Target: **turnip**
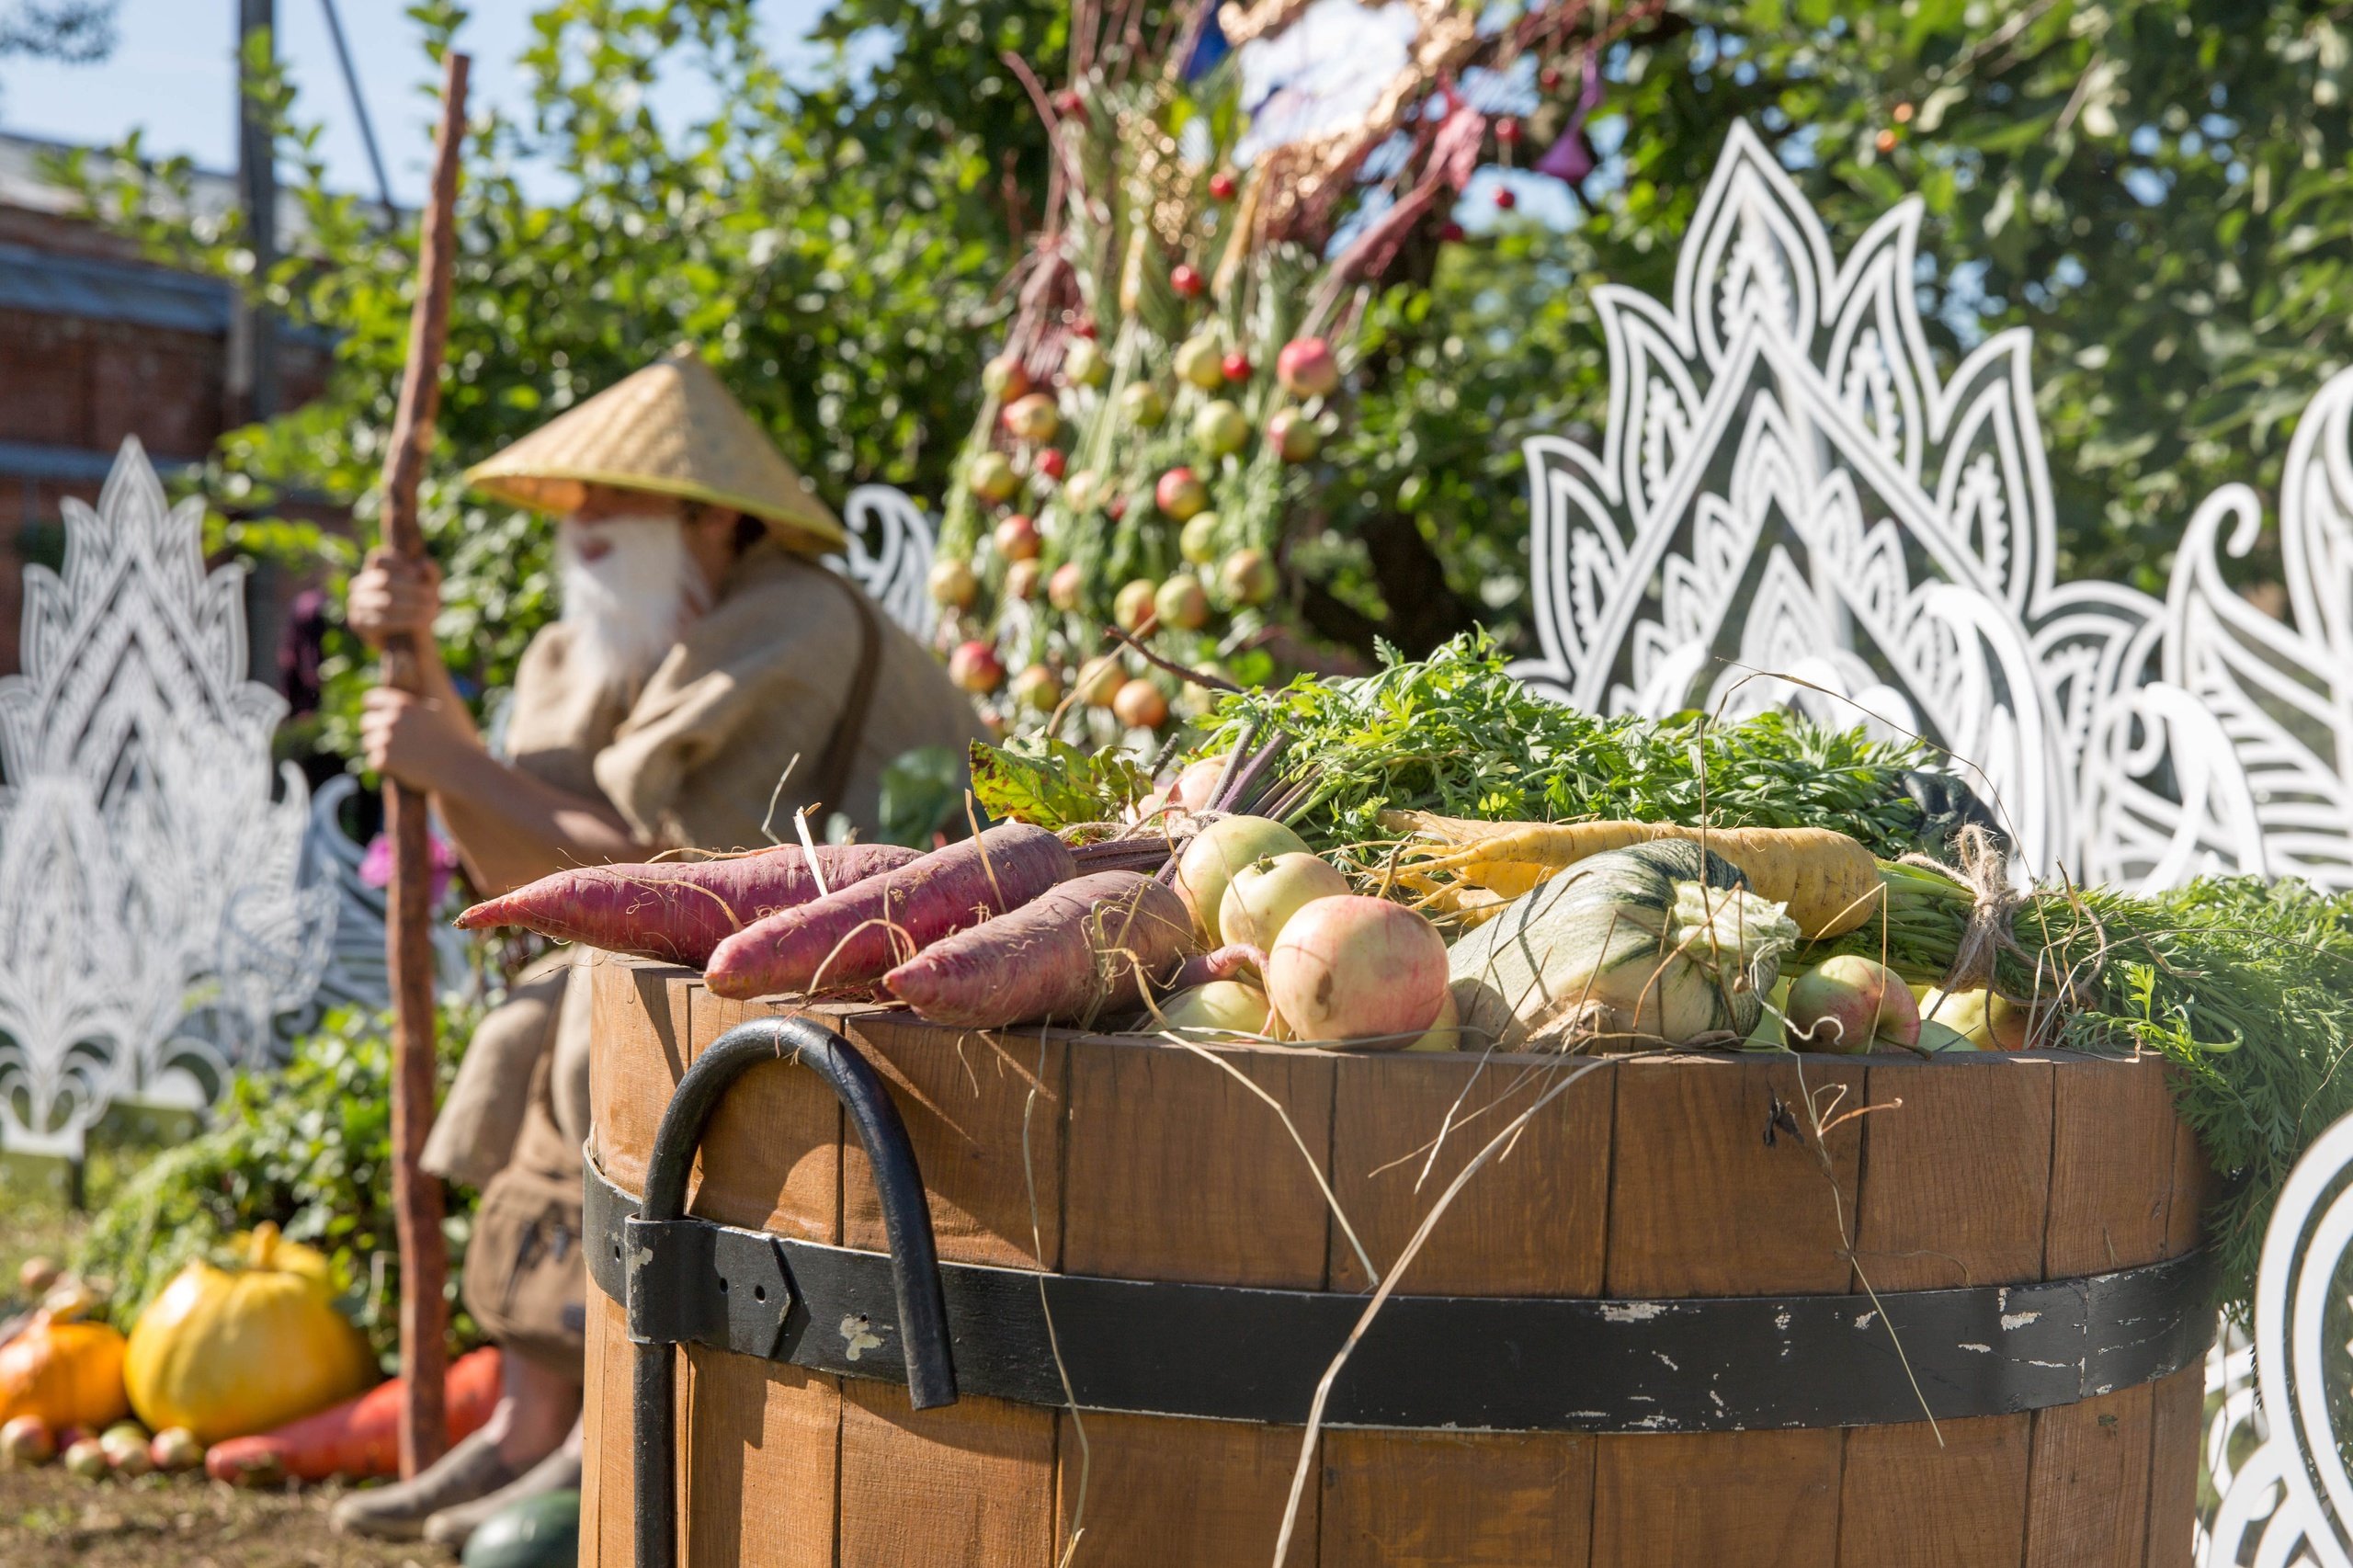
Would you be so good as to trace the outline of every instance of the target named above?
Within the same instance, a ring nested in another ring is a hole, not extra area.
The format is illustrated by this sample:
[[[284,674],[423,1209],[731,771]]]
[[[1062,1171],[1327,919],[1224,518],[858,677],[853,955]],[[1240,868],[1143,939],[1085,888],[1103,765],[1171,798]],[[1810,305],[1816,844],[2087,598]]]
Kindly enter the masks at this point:
[[[55,1435],[40,1417],[28,1415],[14,1418],[0,1426],[0,1466],[12,1469],[35,1467],[45,1464],[56,1456],[57,1449]]]
[[[1267,991],[1272,1008],[1291,1037],[1307,1043],[1358,1043],[1392,1049],[1412,1044],[1436,1023],[1449,996],[1448,956],[1444,941],[1427,920],[1414,911],[1381,899],[1347,894],[1313,900],[1288,922],[1267,955]]]
[[[948,672],[950,681],[961,689],[976,694],[984,694],[995,690],[1005,678],[1005,667],[993,646],[976,639],[966,641],[955,649],[949,662]]]
[[[1196,631],[1207,622],[1210,611],[1208,598],[1198,578],[1188,573],[1178,573],[1170,577],[1158,587],[1154,596],[1154,608],[1161,627],[1183,631]]]
[[[1154,483],[1154,503],[1159,510],[1179,523],[1188,520],[1207,508],[1210,500],[1206,487],[1190,468],[1180,466],[1164,472]]]
[[[1296,408],[1286,408],[1277,412],[1267,423],[1267,437],[1284,461],[1297,463],[1312,460],[1321,451],[1322,433],[1316,422],[1303,411]]]
[[[978,592],[978,581],[969,563],[962,560],[951,557],[937,561],[929,571],[927,581],[929,596],[936,603],[948,608],[968,608],[973,601]]]
[[[165,1473],[178,1473],[197,1469],[204,1463],[206,1449],[189,1430],[184,1427],[171,1427],[156,1434],[149,1447],[150,1458],[155,1469]]]
[[[1279,353],[1277,363],[1278,381],[1294,396],[1302,398],[1327,396],[1340,385],[1340,369],[1327,341],[1320,336],[1291,339]]]
[[[1293,831],[1270,818],[1237,815],[1217,820],[1195,837],[1180,856],[1174,886],[1188,910],[1197,935],[1214,947],[1221,904],[1231,880],[1242,869],[1261,858],[1291,853],[1306,853],[1309,847]]]
[[[105,1450],[97,1439],[85,1438],[73,1444],[64,1450],[63,1464],[68,1471],[85,1480],[95,1481],[105,1480],[111,1472],[111,1467]]]
[[[1038,555],[1042,546],[1042,540],[1034,520],[1026,514],[1013,514],[1001,520],[994,529],[994,541],[1000,554],[1010,562],[1027,561]]]
[[[1792,983],[1789,994],[1785,1040],[1792,1050],[1853,1054],[1868,1051],[1877,1046],[1915,1047],[1921,1032],[1919,1005],[1903,981],[1892,970],[1860,955],[1844,954],[1831,958]]]
[[[1256,987],[1235,981],[1214,981],[1176,993],[1160,1005],[1158,1022],[1169,1029],[1227,1036],[1257,1036],[1267,1033],[1270,1008],[1265,994]]]
[[[1165,698],[1153,683],[1141,677],[1127,681],[1120,689],[1111,704],[1114,714],[1120,723],[1130,728],[1156,729],[1167,720],[1168,709]]]
[[[1222,348],[1213,337],[1205,333],[1190,337],[1178,347],[1174,358],[1175,372],[1180,380],[1205,391],[1217,389],[1223,384]]]
[[[1229,400],[1221,398],[1204,404],[1196,414],[1192,426],[1193,439],[1211,457],[1222,457],[1240,450],[1251,437],[1249,422],[1238,405]]]
[[[1114,598],[1114,620],[1122,630],[1136,633],[1154,612],[1154,598],[1158,585],[1147,579],[1134,579],[1122,585]]]
[[[1347,878],[1321,858],[1310,853],[1291,852],[1258,859],[1236,870],[1219,904],[1217,940],[1223,943],[1245,943],[1270,950],[1285,926],[1302,907],[1318,899],[1348,894],[1351,890]]]
[[[1274,597],[1279,585],[1276,567],[1265,551],[1254,548],[1242,550],[1226,560],[1220,571],[1220,585],[1226,597],[1233,603],[1245,606],[1263,605]]]
[[[1085,574],[1076,562],[1066,562],[1054,570],[1047,582],[1047,597],[1053,608],[1065,612],[1075,612],[1083,603],[1086,583]]]

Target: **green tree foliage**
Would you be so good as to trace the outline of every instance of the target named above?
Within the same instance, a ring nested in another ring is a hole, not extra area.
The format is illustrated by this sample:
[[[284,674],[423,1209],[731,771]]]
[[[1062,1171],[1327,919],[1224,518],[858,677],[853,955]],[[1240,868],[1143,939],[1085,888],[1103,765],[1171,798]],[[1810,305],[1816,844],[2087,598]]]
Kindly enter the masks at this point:
[[[1621,151],[1582,187],[1578,225],[1558,233],[1518,215],[1461,244],[1417,240],[1359,318],[1368,383],[1350,428],[1327,447],[1320,524],[1292,554],[1313,628],[1369,653],[1377,631],[1419,653],[1478,619],[1513,638],[1525,597],[1527,504],[1518,444],[1532,432],[1591,433],[1603,418],[1608,374],[1589,289],[1605,278],[1664,294],[1696,200],[1736,117],[1767,138],[1847,247],[1895,199],[1924,198],[1922,304],[1945,366],[1996,329],[2029,325],[2063,533],[2061,570],[2156,586],[2196,500],[2227,479],[2274,487],[2289,420],[2345,356],[2353,283],[2340,242],[2353,224],[2353,133],[2344,98],[2353,46],[2334,15],[2285,1],[2162,0],[2131,7],[2082,1],[1683,0],[1609,49],[1597,130]],[[1044,200],[1044,137],[1009,51],[1050,90],[1062,77],[1073,8],[1058,0],[837,0],[816,27],[828,59],[792,80],[759,48],[749,0],[542,0],[526,67],[536,91],[522,119],[476,119],[461,206],[461,261],[428,529],[448,571],[452,665],[494,688],[551,608],[542,526],[462,495],[455,471],[686,336],[699,341],[790,455],[831,493],[881,479],[937,503],[977,400],[976,372],[1011,301],[1006,278]],[[280,90],[307,232],[299,255],[260,283],[287,312],[336,334],[335,381],[325,400],[224,442],[207,481],[247,551],[351,551],[268,517],[290,494],[356,504],[364,528],[404,350],[415,237],[323,185],[311,132]],[[108,176],[98,199],[158,249],[241,277],[233,227],[166,216],[153,189]],[[665,140],[645,104],[649,84],[677,69],[708,74],[716,117]],[[1538,151],[1557,132],[1577,88],[1571,61],[1521,143]],[[1183,7],[1141,6],[1133,54],[1153,59]],[[462,17],[447,1],[413,7],[437,49]],[[329,708],[345,711],[362,665],[336,659]],[[528,195],[524,166],[552,172],[556,201]]]

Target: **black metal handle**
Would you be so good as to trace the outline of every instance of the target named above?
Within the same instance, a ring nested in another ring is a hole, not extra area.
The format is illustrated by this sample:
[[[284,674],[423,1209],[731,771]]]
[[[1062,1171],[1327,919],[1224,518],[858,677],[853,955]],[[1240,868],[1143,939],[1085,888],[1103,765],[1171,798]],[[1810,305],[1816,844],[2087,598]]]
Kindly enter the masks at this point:
[[[797,1062],[813,1070],[835,1090],[869,1157],[881,1201],[889,1247],[911,1403],[917,1410],[954,1403],[957,1389],[935,1241],[920,1171],[895,1105],[870,1063],[837,1033],[806,1017],[756,1019],[730,1029],[700,1054],[681,1077],[655,1133],[639,1218],[665,1222],[684,1218],[687,1182],[709,1119],[725,1092],[746,1070],[764,1061]],[[637,1345],[633,1376],[636,1560],[639,1568],[676,1568],[674,1345]]]

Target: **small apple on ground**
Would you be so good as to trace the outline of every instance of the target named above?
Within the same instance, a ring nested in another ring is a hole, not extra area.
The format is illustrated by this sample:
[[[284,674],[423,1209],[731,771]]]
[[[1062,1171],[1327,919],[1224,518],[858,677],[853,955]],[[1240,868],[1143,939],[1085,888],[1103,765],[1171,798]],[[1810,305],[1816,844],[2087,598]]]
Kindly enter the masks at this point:
[[[30,1468],[45,1464],[56,1455],[58,1447],[55,1435],[39,1416],[27,1415],[16,1417],[0,1426],[0,1468]]]
[[[1786,1041],[1792,1050],[1855,1054],[1881,1046],[1915,1047],[1920,1034],[1920,1006],[1906,985],[1892,970],[1860,955],[1845,954],[1831,958],[1791,983],[1787,1005]]]
[[[1005,668],[994,647],[981,640],[970,640],[961,644],[950,656],[949,673],[952,683],[968,693],[983,694],[995,690],[1005,678]]]
[[[1113,711],[1119,722],[1131,728],[1156,729],[1166,721],[1168,712],[1166,701],[1157,687],[1146,679],[1130,679],[1120,687],[1112,703]]]
[[[1047,597],[1053,608],[1067,612],[1075,612],[1084,601],[1085,575],[1076,562],[1066,562],[1054,570],[1047,581]]]
[[[63,1464],[70,1472],[85,1480],[96,1481],[105,1479],[112,1470],[104,1449],[96,1437],[84,1437],[69,1446],[64,1451]]]
[[[1336,356],[1325,339],[1317,336],[1293,339],[1279,351],[1277,363],[1277,377],[1286,391],[1300,398],[1328,396],[1339,386],[1340,373]]]
[[[156,1434],[150,1446],[150,1459],[155,1470],[167,1473],[179,1473],[196,1469],[203,1463],[205,1448],[187,1427],[169,1427]]]
[[[1114,598],[1114,621],[1120,629],[1134,633],[1154,614],[1154,598],[1158,585],[1147,579],[1134,579],[1123,585]]]

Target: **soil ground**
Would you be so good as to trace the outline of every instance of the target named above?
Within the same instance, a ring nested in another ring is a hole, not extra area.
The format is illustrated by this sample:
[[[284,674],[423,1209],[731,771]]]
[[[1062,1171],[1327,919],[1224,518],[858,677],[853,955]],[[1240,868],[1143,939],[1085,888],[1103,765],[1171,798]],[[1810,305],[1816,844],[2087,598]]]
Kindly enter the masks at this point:
[[[150,1476],[132,1483],[89,1483],[53,1465],[36,1471],[0,1471],[0,1562],[11,1568],[454,1568],[449,1554],[423,1543],[376,1543],[338,1535],[330,1528],[327,1514],[343,1489],[328,1486],[265,1492],[243,1491],[199,1478]]]

